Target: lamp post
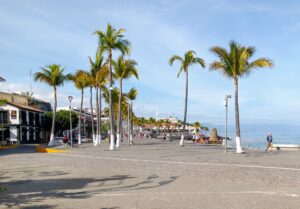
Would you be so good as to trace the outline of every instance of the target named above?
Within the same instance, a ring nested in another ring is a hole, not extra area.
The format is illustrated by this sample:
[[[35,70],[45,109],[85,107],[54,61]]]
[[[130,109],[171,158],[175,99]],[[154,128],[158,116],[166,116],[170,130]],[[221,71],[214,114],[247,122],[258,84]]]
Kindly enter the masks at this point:
[[[225,148],[225,152],[227,152],[227,131],[228,117],[228,99],[231,98],[231,95],[229,94],[225,96],[225,100],[224,104],[226,109],[226,115],[225,130],[225,145],[224,143]]]
[[[70,104],[69,108],[70,110],[70,145],[72,149],[73,144],[72,133],[72,116],[71,118],[72,108],[71,104],[73,97],[72,96],[68,96],[68,97]]]

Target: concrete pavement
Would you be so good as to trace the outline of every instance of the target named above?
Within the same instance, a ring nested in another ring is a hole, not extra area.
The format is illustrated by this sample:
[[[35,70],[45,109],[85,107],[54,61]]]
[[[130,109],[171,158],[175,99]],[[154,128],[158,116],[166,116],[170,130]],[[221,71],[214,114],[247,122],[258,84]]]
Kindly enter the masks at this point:
[[[30,148],[19,148],[15,150],[0,151],[0,187],[8,189],[0,193],[1,208],[102,208],[151,209],[168,208],[172,209],[197,208],[222,209],[228,208],[245,209],[251,208],[300,209],[300,172],[299,151],[274,151],[270,153],[264,153],[258,150],[246,150],[246,155],[234,154],[234,149],[225,154],[220,146],[205,146],[188,143],[183,147],[179,147],[177,141],[170,142],[154,139],[136,140],[134,146],[128,147],[126,143],[118,150],[109,152],[107,142],[102,143],[100,147],[95,147],[91,144],[84,144],[74,148],[71,152],[50,154],[33,152]]]

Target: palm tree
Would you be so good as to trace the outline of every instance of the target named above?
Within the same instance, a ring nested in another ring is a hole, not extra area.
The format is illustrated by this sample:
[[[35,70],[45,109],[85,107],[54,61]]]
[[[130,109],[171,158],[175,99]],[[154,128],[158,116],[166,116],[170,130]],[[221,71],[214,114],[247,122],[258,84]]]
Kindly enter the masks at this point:
[[[34,76],[35,81],[38,81],[43,82],[47,84],[52,87],[53,87],[54,97],[54,104],[53,113],[52,124],[50,140],[48,145],[53,147],[54,143],[55,123],[56,112],[57,106],[57,87],[63,85],[65,80],[66,80],[66,76],[63,74],[64,70],[60,65],[53,64],[48,66],[40,68],[43,70],[40,72],[36,72]]]
[[[128,143],[129,145],[132,144],[133,139],[132,132],[132,118],[133,100],[135,100],[137,96],[138,93],[136,89],[135,88],[131,88],[129,92],[126,95],[129,100],[130,100],[130,104],[128,110]]]
[[[109,72],[109,70],[106,62],[104,62],[104,59],[102,55],[104,51],[100,48],[96,54],[96,57],[95,62],[89,57],[90,64],[91,66],[91,77],[93,77],[93,87],[95,88],[96,92],[96,103],[97,127],[96,132],[97,132],[95,141],[95,145],[96,145],[100,144],[101,138],[101,109],[102,104],[101,100],[102,88],[106,85]]]
[[[112,90],[112,104],[114,111],[114,120],[118,119],[117,118],[118,109],[119,93],[120,92],[118,88],[116,87],[115,86]],[[110,98],[110,94],[109,90],[105,87],[101,90],[103,91],[102,96],[105,102],[105,103],[109,104]],[[124,101],[124,98],[123,99]]]
[[[110,146],[110,150],[114,150],[114,123],[113,119],[114,119],[113,113],[112,94],[112,63],[112,50],[116,50],[120,51],[123,55],[125,54],[129,54],[130,50],[130,45],[129,41],[123,38],[123,34],[126,30],[122,29],[117,30],[114,28],[109,24],[107,26],[106,32],[101,32],[103,31],[98,30],[95,32],[99,37],[99,48],[101,47],[103,50],[108,52],[109,66],[109,92],[110,100],[109,98],[110,116],[110,139],[111,141]]]
[[[153,117],[151,117],[149,119],[148,118],[149,124],[152,128],[153,130],[154,125],[155,127],[156,121]]]
[[[176,60],[180,62],[180,66],[179,71],[177,77],[179,77],[181,72],[184,71],[186,75],[185,97],[184,119],[183,127],[183,131],[180,142],[180,146],[183,146],[184,140],[184,135],[186,124],[187,111],[188,97],[188,83],[189,67],[194,64],[198,64],[202,67],[205,68],[205,63],[203,59],[201,58],[196,57],[196,53],[194,51],[190,50],[191,51],[186,52],[183,58],[177,55],[174,55],[170,58],[169,63],[171,66],[175,60],[176,62]]]
[[[88,87],[89,83],[89,74],[86,72],[82,70],[78,70],[74,75],[68,75],[67,78],[73,82],[76,88],[80,90],[81,92],[81,98],[80,111],[78,125],[78,144],[81,144],[81,122],[82,114],[83,104],[84,88]]]
[[[255,52],[255,47],[248,47],[242,46],[234,41],[230,41],[229,44],[229,49],[228,51],[224,48],[217,46],[213,47],[210,49],[218,58],[218,60],[211,63],[210,65],[210,69],[219,71],[227,77],[231,78],[234,82],[235,92],[235,108],[236,130],[236,153],[244,153],[241,147],[240,132],[239,112],[238,97],[238,82],[239,78],[248,75],[255,69],[268,67],[272,67],[273,65],[272,61],[267,58],[260,58],[251,62],[250,60],[253,56]]]
[[[114,77],[119,80],[119,85],[120,89],[119,96],[119,102],[118,109],[119,107],[118,114],[118,123],[116,147],[118,148],[120,146],[120,142],[122,139],[122,118],[121,103],[123,95],[122,90],[123,84],[123,80],[128,79],[132,76],[136,77],[137,79],[139,78],[138,73],[136,66],[137,65],[136,61],[128,59],[129,60],[124,60],[123,56],[120,56],[116,62],[114,60],[112,63],[114,67]]]
[[[93,100],[93,89],[95,85],[95,80],[96,74],[95,76],[95,71],[92,64],[91,63],[91,68],[88,75],[88,85],[90,89],[90,102],[91,116],[91,120],[92,136],[93,142],[96,147],[98,143],[98,140],[96,140],[95,132],[94,127],[94,117]]]
[[[193,126],[195,129],[195,133],[197,129],[201,129],[201,123],[197,121],[197,122],[194,123]]]

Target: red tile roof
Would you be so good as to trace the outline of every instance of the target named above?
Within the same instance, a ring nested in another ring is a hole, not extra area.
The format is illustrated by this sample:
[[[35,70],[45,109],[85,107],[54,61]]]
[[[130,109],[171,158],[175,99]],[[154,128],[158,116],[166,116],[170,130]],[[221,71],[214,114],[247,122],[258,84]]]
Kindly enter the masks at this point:
[[[40,109],[35,108],[30,106],[17,104],[15,103],[7,102],[5,103],[13,106],[14,106],[18,108],[27,110],[37,112],[41,112],[39,113],[45,112]]]

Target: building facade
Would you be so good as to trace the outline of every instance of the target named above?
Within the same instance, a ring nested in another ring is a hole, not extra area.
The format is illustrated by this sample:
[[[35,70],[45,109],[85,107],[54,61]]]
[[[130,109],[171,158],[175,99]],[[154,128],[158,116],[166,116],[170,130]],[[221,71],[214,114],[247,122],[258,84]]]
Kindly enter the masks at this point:
[[[46,141],[46,134],[44,128],[44,112],[41,110],[30,106],[24,105],[8,102],[0,106],[0,144],[7,144],[8,142],[13,143],[21,144],[32,143],[40,143]]]

